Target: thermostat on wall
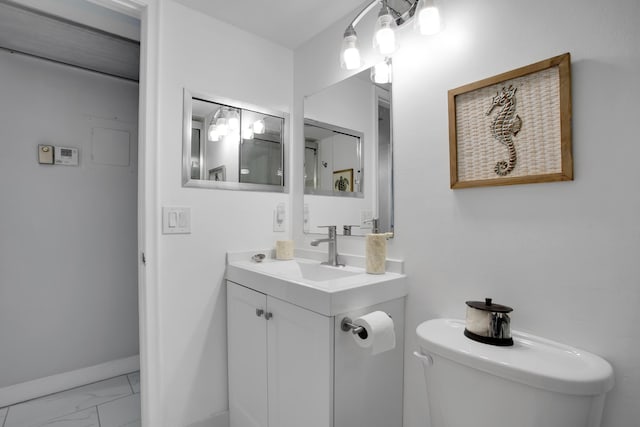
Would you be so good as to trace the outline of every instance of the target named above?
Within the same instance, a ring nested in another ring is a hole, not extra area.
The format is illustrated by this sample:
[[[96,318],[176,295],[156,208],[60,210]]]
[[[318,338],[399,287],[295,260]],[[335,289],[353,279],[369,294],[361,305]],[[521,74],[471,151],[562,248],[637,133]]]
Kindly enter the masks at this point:
[[[78,165],[78,148],[62,147],[55,146],[55,164],[59,165],[76,166]]]

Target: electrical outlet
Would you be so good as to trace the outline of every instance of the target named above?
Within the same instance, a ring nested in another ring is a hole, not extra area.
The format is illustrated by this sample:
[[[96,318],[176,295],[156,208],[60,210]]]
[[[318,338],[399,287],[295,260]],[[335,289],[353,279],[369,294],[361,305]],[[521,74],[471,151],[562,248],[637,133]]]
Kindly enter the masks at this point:
[[[286,209],[284,203],[279,203],[274,211],[273,226],[273,232],[285,232],[286,214]]]
[[[309,232],[310,224],[310,217],[309,206],[306,202],[304,205],[303,216],[303,230],[304,234]]]

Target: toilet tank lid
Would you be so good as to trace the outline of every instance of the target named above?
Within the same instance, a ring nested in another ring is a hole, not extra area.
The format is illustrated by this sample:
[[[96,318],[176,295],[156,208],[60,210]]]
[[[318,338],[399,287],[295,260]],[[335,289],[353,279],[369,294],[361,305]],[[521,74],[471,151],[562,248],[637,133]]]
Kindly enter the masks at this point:
[[[465,323],[456,319],[433,319],[420,324],[416,330],[419,340],[419,344],[423,352],[435,354],[475,369],[538,388],[573,395],[597,395],[607,393],[614,385],[613,369],[607,361],[597,355],[533,335],[515,331],[511,332],[515,343],[512,347],[500,347],[476,342],[464,336]]]

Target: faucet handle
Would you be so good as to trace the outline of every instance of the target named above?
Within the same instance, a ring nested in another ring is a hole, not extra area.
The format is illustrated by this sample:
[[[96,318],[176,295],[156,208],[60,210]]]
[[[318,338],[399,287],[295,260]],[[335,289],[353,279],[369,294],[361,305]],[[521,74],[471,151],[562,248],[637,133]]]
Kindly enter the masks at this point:
[[[359,227],[359,225],[343,225],[343,235],[346,236],[351,236],[352,234],[352,227]]]
[[[364,221],[362,222],[365,223],[371,223],[372,225],[372,233],[376,234],[379,233],[379,219],[377,218],[372,218],[372,219]]]

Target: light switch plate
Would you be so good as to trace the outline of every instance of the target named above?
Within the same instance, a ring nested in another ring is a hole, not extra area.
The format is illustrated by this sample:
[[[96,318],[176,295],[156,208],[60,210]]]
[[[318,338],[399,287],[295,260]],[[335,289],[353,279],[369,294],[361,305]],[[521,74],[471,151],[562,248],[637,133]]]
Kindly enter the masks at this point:
[[[191,234],[191,222],[190,207],[168,207],[166,206],[162,208],[162,229],[163,234]]]

